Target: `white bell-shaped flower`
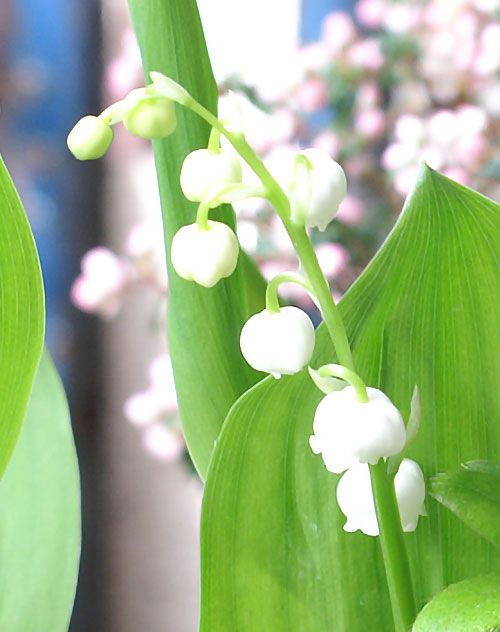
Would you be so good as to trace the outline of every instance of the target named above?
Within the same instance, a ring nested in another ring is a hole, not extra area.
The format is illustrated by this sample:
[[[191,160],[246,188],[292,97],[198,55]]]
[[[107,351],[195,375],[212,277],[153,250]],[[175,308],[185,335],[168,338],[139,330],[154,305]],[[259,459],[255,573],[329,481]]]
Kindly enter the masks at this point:
[[[368,464],[355,464],[341,478],[338,484],[336,493],[339,506],[347,519],[343,529],[348,532],[361,531],[365,534],[371,536],[379,536],[379,530],[371,484],[369,468]],[[420,515],[426,515],[424,504],[425,498],[425,483],[421,468],[414,460],[404,459],[401,463],[394,481],[396,495],[402,526],[405,532],[415,531]]]
[[[183,192],[187,199],[197,202],[203,201],[215,190],[225,185],[238,184],[242,182],[242,169],[238,158],[231,152],[227,150],[211,151],[207,149],[199,149],[188,154],[183,163],[180,176],[180,184]],[[216,198],[211,206],[218,206],[221,202]]]
[[[91,160],[100,158],[106,153],[113,139],[113,132],[109,125],[99,117],[88,115],[79,120],[70,132],[67,139],[67,145],[72,154],[79,160]]]
[[[265,164],[288,196],[294,188],[293,195],[303,200],[308,200],[304,222],[307,228],[317,227],[323,232],[336,214],[340,204],[347,194],[347,183],[345,173],[341,166],[324,151],[316,148],[310,148],[299,152],[287,151],[276,152]],[[295,162],[298,153],[306,157],[311,166],[309,183],[305,182],[305,178],[301,178],[294,184]],[[294,217],[293,212],[294,206],[292,202],[292,219],[300,223],[302,218]],[[300,187],[307,189],[301,192]]]
[[[402,451],[406,441],[406,432],[403,420],[398,410],[384,393],[377,389],[368,387],[367,392],[369,402],[360,403],[353,386],[348,386],[342,390],[330,393],[323,398],[316,409],[313,427],[314,434],[310,438],[310,445],[315,454],[321,454],[327,470],[338,474],[358,463],[376,464],[381,457],[390,457]]]
[[[171,260],[174,268],[178,275],[187,280],[192,280],[205,287],[212,287],[220,280],[231,275],[236,268],[239,251],[239,245],[235,233],[224,223],[208,220],[208,229],[203,229],[196,223],[182,227],[174,236],[171,247]]]
[[[278,379],[283,374],[288,375],[296,373],[309,363],[315,344],[315,333],[313,324],[305,312],[296,307],[286,306],[275,312],[271,312],[265,309],[251,317],[245,324],[241,332],[240,345],[243,356],[250,365],[257,370],[269,373]]]

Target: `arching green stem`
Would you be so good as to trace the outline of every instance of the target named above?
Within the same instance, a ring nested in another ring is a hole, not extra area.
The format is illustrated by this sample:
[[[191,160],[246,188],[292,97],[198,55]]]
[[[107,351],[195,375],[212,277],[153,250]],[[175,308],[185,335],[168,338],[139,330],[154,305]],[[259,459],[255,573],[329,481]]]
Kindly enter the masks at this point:
[[[282,283],[291,282],[299,285],[305,289],[309,293],[314,294],[313,289],[309,281],[299,274],[291,272],[285,272],[275,276],[267,285],[266,294],[266,308],[269,313],[279,313],[280,307],[278,296],[278,288]]]
[[[339,378],[349,383],[355,390],[357,398],[361,404],[369,402],[366,385],[356,372],[343,366],[336,364],[329,364],[321,367],[316,371],[320,377],[334,377]]]

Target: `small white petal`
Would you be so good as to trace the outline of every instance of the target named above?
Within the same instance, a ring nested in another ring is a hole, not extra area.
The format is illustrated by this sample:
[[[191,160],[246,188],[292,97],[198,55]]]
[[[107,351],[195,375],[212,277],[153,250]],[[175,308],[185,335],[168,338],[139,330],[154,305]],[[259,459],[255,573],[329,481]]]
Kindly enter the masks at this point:
[[[205,149],[200,149],[190,153],[185,159],[180,173],[180,182],[183,193],[191,201],[201,202],[213,191],[223,185],[238,184],[242,182],[242,171],[240,162],[235,155],[225,149],[215,153]],[[215,201],[214,206],[220,205],[220,201]]]
[[[248,363],[257,370],[270,373],[276,377],[283,374],[288,375],[298,372],[309,362],[314,348],[315,340],[314,326],[306,313],[296,307],[286,306],[276,313],[271,313],[265,310],[251,317],[245,324],[241,332],[240,345],[243,355]]]
[[[239,246],[234,232],[227,226],[221,222],[209,221],[209,230],[203,230],[195,223],[181,228],[174,236],[171,247],[171,258],[173,266],[179,276],[187,280],[192,280],[205,287],[212,287],[220,280],[231,275],[236,267],[239,251]]]
[[[338,483],[336,495],[339,507],[347,519],[344,530],[351,532],[359,530],[367,535],[374,536],[379,535],[379,531],[370,479],[369,466],[365,464],[356,464],[347,470]],[[415,530],[418,524],[419,517],[422,513],[425,497],[425,484],[422,472],[418,464],[410,459],[404,459],[395,477],[395,491],[404,532],[410,532]]]

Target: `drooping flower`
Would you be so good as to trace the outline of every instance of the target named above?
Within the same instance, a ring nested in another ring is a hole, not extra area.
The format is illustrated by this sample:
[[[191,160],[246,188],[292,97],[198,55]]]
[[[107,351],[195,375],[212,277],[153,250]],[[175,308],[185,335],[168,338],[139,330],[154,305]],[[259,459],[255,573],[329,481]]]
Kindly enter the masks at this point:
[[[174,268],[178,275],[187,280],[195,282],[205,287],[212,287],[223,278],[230,276],[235,270],[239,252],[239,245],[235,233],[224,223],[209,220],[207,224],[208,228],[203,228],[196,223],[182,227],[174,236],[171,247],[171,260]]]
[[[359,530],[369,536],[379,536],[379,531],[370,477],[369,466],[365,464],[357,464],[349,468],[339,481],[336,494],[338,503],[341,510],[347,519],[343,529],[348,532],[353,532]],[[417,527],[419,516],[426,515],[424,504],[425,498],[425,483],[421,468],[415,461],[408,459],[403,459],[394,480],[395,490],[402,525],[404,532],[413,532]]]
[[[306,227],[311,228],[316,227],[323,231],[332,220],[347,192],[347,183],[344,171],[340,165],[326,152],[317,148],[309,148],[298,152],[290,151],[278,152],[266,163],[272,174],[286,193],[298,199],[306,200],[306,213],[303,219]],[[308,182],[301,177],[300,181],[295,180],[295,168],[297,157],[304,156],[310,165]],[[302,218],[294,216],[292,203],[292,219],[302,224]]]
[[[348,386],[342,390],[328,394],[321,401],[316,410],[313,426],[314,433],[310,438],[310,444],[314,454],[321,454],[327,470],[338,474],[358,463],[376,464],[380,459],[398,454],[404,447],[406,440],[406,432],[403,420],[398,410],[384,393],[374,388],[367,388],[368,402],[364,403],[360,402],[353,386]]]
[[[298,308],[290,306],[286,306],[274,313],[265,309],[251,317],[245,324],[241,332],[240,345],[243,356],[250,365],[257,370],[269,373],[278,379],[282,375],[289,375],[297,372],[307,365],[311,358],[315,342],[314,326],[306,313]]]
[[[183,163],[180,176],[180,182],[182,190],[187,199],[197,202],[201,202],[214,190],[224,185],[237,184],[241,183],[242,177],[242,169],[238,158],[231,152],[227,150],[213,151],[206,149],[199,149],[188,154]],[[220,201],[214,200],[214,206],[220,205]]]

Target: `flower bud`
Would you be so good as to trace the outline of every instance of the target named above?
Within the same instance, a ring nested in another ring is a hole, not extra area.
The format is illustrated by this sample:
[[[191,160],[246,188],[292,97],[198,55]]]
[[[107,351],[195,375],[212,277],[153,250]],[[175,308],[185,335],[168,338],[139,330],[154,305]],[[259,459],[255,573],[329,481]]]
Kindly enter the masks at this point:
[[[108,124],[96,116],[86,116],[79,120],[70,132],[67,138],[67,145],[72,154],[79,160],[91,160],[100,158],[106,153],[113,139],[113,134],[112,130]]]
[[[341,478],[338,484],[336,493],[339,507],[347,519],[343,529],[348,532],[361,531],[365,534],[371,536],[379,536],[379,528],[377,520],[368,464],[355,464]],[[425,498],[425,484],[423,474],[420,467],[415,461],[404,458],[394,479],[395,490],[402,526],[405,532],[415,531],[420,515],[426,515],[424,504]]]
[[[361,403],[357,398],[355,389],[350,385],[342,390],[330,393],[322,399],[316,410],[313,427],[315,433],[310,438],[310,444],[314,453],[321,454],[326,467],[331,472],[339,474],[357,463],[365,463],[376,464],[380,458],[398,454],[405,446],[406,432],[403,420],[399,412],[386,395],[376,388],[367,388],[369,402]]]
[[[224,223],[208,220],[208,229],[203,229],[196,223],[182,227],[174,236],[171,247],[171,260],[174,268],[178,275],[187,280],[193,281],[205,287],[212,287],[220,280],[231,275],[236,267],[239,251],[239,246],[235,233]]]
[[[170,135],[176,128],[177,123],[174,103],[169,99],[162,97],[140,100],[123,115],[123,122],[128,131],[132,134],[148,140],[161,139]]]
[[[187,155],[182,166],[180,177],[180,184],[183,192],[187,199],[197,202],[203,201],[211,192],[224,185],[242,183],[242,169],[238,158],[226,150],[221,150],[217,152],[213,152],[206,149],[198,149]],[[213,206],[218,206],[220,202],[215,200]]]
[[[341,202],[347,194],[347,183],[345,174],[341,166],[331,158],[329,154],[319,148],[311,148],[298,152],[306,157],[311,166],[309,173],[310,180],[309,184],[305,183],[302,178],[294,182],[296,152],[279,152],[267,162],[267,166],[287,195],[293,191],[293,196],[301,200],[310,197],[305,218],[295,217],[293,213],[294,204],[292,202],[292,220],[305,225],[308,228],[316,227],[323,232],[333,219]],[[308,190],[302,190],[305,186]]]
[[[251,317],[245,324],[241,332],[240,345],[243,356],[250,365],[257,370],[270,373],[278,379],[283,374],[290,375],[299,371],[308,364],[313,353],[315,342],[314,326],[305,312],[295,307],[287,306],[274,313],[265,309]]]

